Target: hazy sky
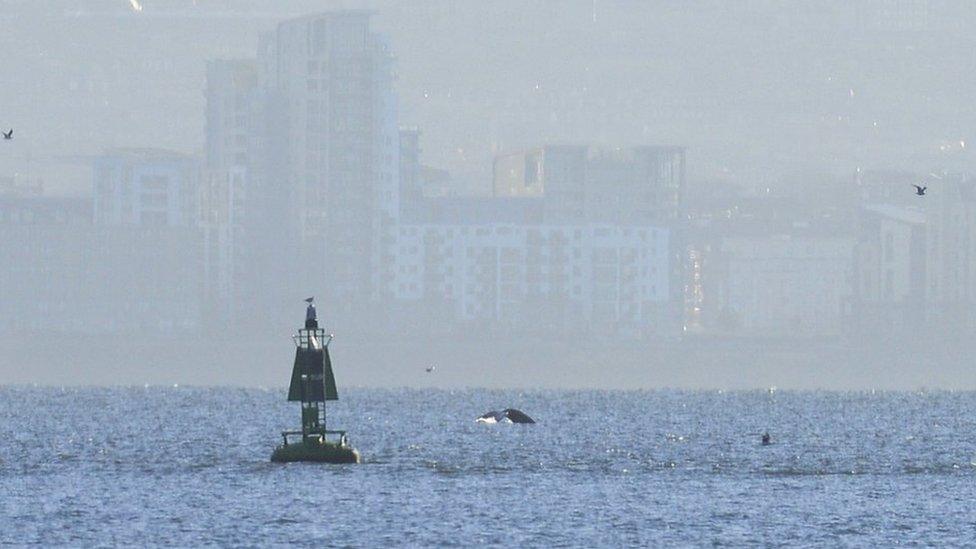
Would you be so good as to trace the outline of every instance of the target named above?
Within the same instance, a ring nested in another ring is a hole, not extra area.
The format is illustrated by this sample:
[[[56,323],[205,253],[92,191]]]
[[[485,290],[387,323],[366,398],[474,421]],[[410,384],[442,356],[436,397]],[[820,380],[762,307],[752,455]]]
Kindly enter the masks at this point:
[[[968,167],[972,160],[957,144],[970,138],[976,116],[969,107],[976,90],[973,52],[976,3],[947,1],[785,2],[657,1],[609,0],[480,2],[471,0],[289,2],[142,0],[139,12],[126,0],[55,1],[2,1],[3,32],[0,36],[0,125],[17,127],[17,148],[0,158],[0,171],[46,175],[50,187],[77,187],[86,181],[81,175],[69,182],[66,170],[50,173],[66,157],[93,153],[110,146],[161,146],[188,152],[203,150],[204,63],[212,57],[253,57],[258,34],[288,16],[343,7],[369,7],[376,11],[375,25],[390,37],[397,59],[402,123],[422,128],[425,162],[455,172],[463,189],[487,190],[492,152],[548,142],[582,142],[612,147],[640,143],[687,144],[691,177],[749,182],[789,169],[816,167],[846,172],[858,166],[932,169]]]

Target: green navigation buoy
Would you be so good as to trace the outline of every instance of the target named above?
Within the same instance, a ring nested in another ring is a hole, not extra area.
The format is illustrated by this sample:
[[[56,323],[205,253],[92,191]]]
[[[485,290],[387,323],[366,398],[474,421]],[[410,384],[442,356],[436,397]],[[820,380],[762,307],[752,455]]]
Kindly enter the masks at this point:
[[[301,402],[301,431],[282,431],[283,443],[274,450],[271,457],[272,462],[288,462],[303,461],[333,463],[359,463],[360,458],[358,451],[348,445],[346,431],[326,429],[326,400],[339,400],[328,347],[333,338],[332,334],[326,334],[324,329],[319,328],[313,298],[308,298],[305,325],[293,338],[296,345],[296,353],[287,400]],[[330,440],[330,435],[337,438]]]

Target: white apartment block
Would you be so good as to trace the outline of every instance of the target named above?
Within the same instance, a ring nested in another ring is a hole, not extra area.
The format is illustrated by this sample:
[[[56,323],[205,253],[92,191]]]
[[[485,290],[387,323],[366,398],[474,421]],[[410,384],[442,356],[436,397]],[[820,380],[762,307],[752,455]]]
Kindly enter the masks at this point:
[[[720,252],[725,271],[719,277],[721,288],[713,287],[705,291],[717,291],[716,298],[728,329],[756,336],[800,336],[837,335],[843,328],[843,322],[853,291],[851,284],[854,243],[852,238],[841,236],[802,236],[782,234],[730,237],[721,240]]]
[[[446,303],[453,307],[455,317],[464,320],[487,320],[515,323],[553,322],[558,323],[588,321],[596,323],[645,326],[662,318],[669,299],[669,233],[667,229],[652,227],[628,227],[598,224],[578,225],[538,225],[487,223],[483,224],[406,224],[399,227],[392,293],[401,302]]]

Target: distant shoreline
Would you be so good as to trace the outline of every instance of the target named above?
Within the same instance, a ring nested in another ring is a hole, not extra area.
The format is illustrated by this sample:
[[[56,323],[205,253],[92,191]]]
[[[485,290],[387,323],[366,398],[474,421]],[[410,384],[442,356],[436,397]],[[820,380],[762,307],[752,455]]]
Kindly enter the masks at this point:
[[[533,338],[401,338],[339,334],[331,349],[340,386],[379,387],[521,389],[659,389],[751,390],[760,388],[854,390],[976,389],[976,376],[962,342],[875,341],[856,344],[841,340],[710,340],[694,339],[663,341],[544,340]],[[292,343],[285,337],[250,338],[237,336],[230,340],[213,337],[146,337],[54,335],[24,337],[0,336],[0,384],[130,386],[183,384],[209,386],[284,387],[293,359]],[[436,372],[425,373],[425,366],[437,365]]]

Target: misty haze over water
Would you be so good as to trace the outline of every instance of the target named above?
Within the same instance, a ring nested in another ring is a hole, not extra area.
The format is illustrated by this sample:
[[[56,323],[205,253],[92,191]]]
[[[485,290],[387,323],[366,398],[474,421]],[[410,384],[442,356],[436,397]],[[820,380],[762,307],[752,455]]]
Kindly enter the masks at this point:
[[[14,139],[0,141],[0,383],[284,385],[293,331],[300,326],[304,298],[314,294],[324,326],[337,334],[332,348],[340,385],[646,388],[654,387],[887,389],[974,388],[971,358],[976,321],[976,185],[973,174],[976,6],[969,2],[872,0],[858,3],[553,1],[274,2],[198,0],[0,1],[0,129],[14,128]]]

